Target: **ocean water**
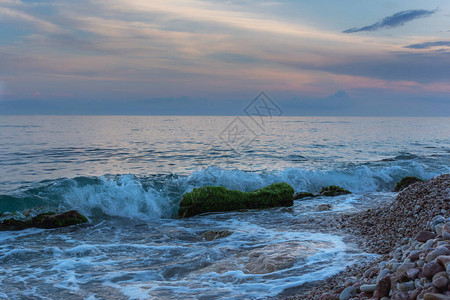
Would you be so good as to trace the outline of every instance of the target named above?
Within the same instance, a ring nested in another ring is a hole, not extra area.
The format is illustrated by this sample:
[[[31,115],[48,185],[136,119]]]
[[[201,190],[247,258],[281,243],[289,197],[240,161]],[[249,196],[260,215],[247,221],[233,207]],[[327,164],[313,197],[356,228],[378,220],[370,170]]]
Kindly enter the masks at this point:
[[[427,179],[450,171],[450,118],[271,117],[257,118],[241,117],[115,116],[0,116],[0,211],[3,217],[25,218],[43,211],[76,209],[88,217],[91,224],[51,230],[32,229],[15,232],[0,232],[0,299],[262,299],[275,296],[286,289],[330,276],[361,259],[369,259],[375,256],[362,252],[344,233],[327,230],[319,217],[332,218],[338,214],[356,211],[391,201],[395,195],[391,191],[396,182],[405,176],[416,176]],[[249,192],[275,182],[288,182],[297,191],[318,192],[322,186],[334,184],[348,188],[353,194],[330,198],[318,198],[295,202],[294,207],[209,214],[183,219],[176,218],[181,195],[199,186],[218,185]],[[211,241],[202,241],[199,236],[207,230],[228,230],[233,232],[229,237]],[[332,205],[332,211],[318,212],[317,206],[324,203]]]

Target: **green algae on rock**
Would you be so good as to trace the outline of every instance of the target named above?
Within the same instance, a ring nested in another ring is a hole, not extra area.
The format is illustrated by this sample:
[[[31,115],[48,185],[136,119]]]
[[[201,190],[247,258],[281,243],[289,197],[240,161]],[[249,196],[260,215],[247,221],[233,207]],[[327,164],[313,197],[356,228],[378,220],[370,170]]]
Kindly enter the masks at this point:
[[[299,192],[294,195],[294,200],[299,200],[305,198],[310,198],[317,197],[317,195],[312,194],[314,193],[304,192]]]
[[[351,192],[341,187],[334,185],[330,185],[332,186],[324,187],[322,188],[319,194],[322,196],[335,196],[347,194],[351,194]]]
[[[403,178],[396,184],[396,185],[394,188],[394,192],[399,192],[401,191],[410,185],[417,182],[422,182],[423,180],[419,178],[412,176],[408,176]]]
[[[84,216],[79,213],[75,210],[71,210],[60,214],[56,214],[55,212],[49,212],[40,214],[28,220],[24,221],[17,220],[13,219],[7,219],[0,222],[0,230],[21,230],[33,227],[37,228],[50,229],[56,228],[65,227],[78,224],[87,223],[88,219]]]
[[[261,189],[250,192],[243,192],[236,190],[229,190],[220,186],[208,186],[194,189],[193,191],[183,195],[180,204],[180,208],[178,214],[180,218],[189,217],[208,212],[219,212],[236,210],[241,209],[257,209],[273,207],[288,206],[293,206],[294,189],[288,183],[275,183]]]

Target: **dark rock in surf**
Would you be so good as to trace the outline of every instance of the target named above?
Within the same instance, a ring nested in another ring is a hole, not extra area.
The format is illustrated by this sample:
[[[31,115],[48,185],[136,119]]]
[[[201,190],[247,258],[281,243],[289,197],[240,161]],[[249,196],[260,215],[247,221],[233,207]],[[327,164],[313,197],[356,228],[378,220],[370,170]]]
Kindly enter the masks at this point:
[[[322,188],[319,194],[322,196],[335,196],[347,194],[351,194],[351,192],[341,187],[334,185],[330,185],[332,186],[324,187]]]
[[[405,177],[398,182],[394,188],[394,192],[399,192],[401,191],[410,185],[417,182],[421,182],[424,181],[416,177],[410,176],[406,176],[408,177]]]
[[[226,231],[228,230],[222,231],[218,231],[210,230],[203,233],[200,238],[203,241],[212,241],[218,239],[227,237],[231,235],[233,233],[230,231]]]
[[[182,218],[189,217],[203,213],[210,212],[222,212],[243,209],[259,209],[273,207],[285,207],[293,205],[294,190],[288,183],[275,183],[261,189],[250,192],[243,192],[236,190],[229,190],[220,186],[211,186],[196,188],[192,191],[183,195],[180,203],[180,207],[178,215]]]
[[[13,219],[9,219],[3,220],[0,224],[0,230],[21,230],[34,227],[37,228],[50,229],[70,226],[89,222],[87,218],[79,213],[75,210],[71,210],[60,214],[56,214],[55,212],[49,212],[40,214],[34,217],[29,220],[23,221]]]
[[[299,200],[304,198],[308,198],[317,197],[317,196],[311,193],[307,192],[299,192],[294,195],[294,200]]]

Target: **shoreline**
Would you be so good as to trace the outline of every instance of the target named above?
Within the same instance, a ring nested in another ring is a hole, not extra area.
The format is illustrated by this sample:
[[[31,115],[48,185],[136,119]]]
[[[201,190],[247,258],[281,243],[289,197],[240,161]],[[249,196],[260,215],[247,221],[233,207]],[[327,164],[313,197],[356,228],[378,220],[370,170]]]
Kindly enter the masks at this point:
[[[412,184],[399,193],[391,203],[383,205],[377,208],[351,214],[343,214],[333,223],[336,230],[342,230],[348,240],[352,235],[362,251],[381,255],[378,259],[371,261],[362,261],[329,278],[286,290],[273,299],[321,299],[325,300],[342,299],[450,299],[450,285],[449,281],[450,257],[450,228],[450,174],[444,174],[426,181]],[[424,274],[423,266],[431,264],[440,270],[440,278],[435,278],[429,274]],[[379,295],[380,281],[390,288],[386,291],[381,291],[383,298]],[[439,255],[432,260],[429,256],[435,249]],[[437,259],[444,256],[449,257],[449,262],[443,258],[442,264]],[[435,266],[443,265],[444,271]],[[418,237],[419,232],[427,237]],[[406,275],[407,270],[412,270],[410,274]],[[413,252],[415,257],[410,257]],[[446,281],[447,286],[443,287]]]

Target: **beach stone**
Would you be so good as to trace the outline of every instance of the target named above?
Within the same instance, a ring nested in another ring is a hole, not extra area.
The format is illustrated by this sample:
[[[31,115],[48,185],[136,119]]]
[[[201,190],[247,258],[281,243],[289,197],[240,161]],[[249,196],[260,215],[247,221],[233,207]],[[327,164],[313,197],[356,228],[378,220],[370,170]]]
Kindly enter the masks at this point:
[[[375,284],[365,284],[360,286],[360,291],[364,293],[372,293],[377,289],[377,285]]]
[[[230,231],[216,231],[210,230],[203,233],[200,238],[205,241],[211,241],[222,238],[230,236],[233,233]]]
[[[377,275],[380,270],[380,269],[376,267],[372,267],[374,268],[371,268],[365,271],[363,276],[366,278],[372,278],[376,275]]]
[[[402,178],[396,185],[394,188],[394,192],[399,192],[401,191],[410,185],[417,182],[422,182],[423,180],[413,176],[409,176]]]
[[[390,276],[385,276],[379,280],[377,284],[377,293],[379,298],[386,297],[388,297],[391,289],[391,280]]]
[[[425,243],[427,241],[436,237],[436,234],[433,233],[429,231],[420,231],[416,236],[415,238],[417,241]]]
[[[49,212],[40,214],[30,219],[25,221],[21,221],[12,219],[3,220],[0,224],[0,230],[21,230],[32,227],[46,229],[51,229],[65,227],[78,224],[87,223],[88,219],[75,210],[71,210],[66,212],[58,214],[54,212]]]
[[[399,290],[403,292],[407,292],[411,291],[415,289],[415,286],[413,281],[410,281],[406,282],[397,284],[397,290]]]
[[[330,185],[332,186],[323,187],[320,192],[319,194],[322,196],[335,196],[347,194],[351,194],[351,192],[341,187],[334,185]]]
[[[436,234],[439,235],[443,234],[442,233],[442,232],[444,225],[442,224],[437,224],[434,229]]]
[[[409,294],[409,300],[416,300],[418,295],[420,294],[420,290],[416,289],[412,291]]]
[[[426,293],[424,296],[424,300],[450,300],[450,297],[442,294],[432,293]]]
[[[410,268],[412,269],[408,269],[406,272],[407,277],[411,280],[413,280],[417,278],[420,272],[421,271],[417,268]]]
[[[422,269],[422,273],[426,278],[430,279],[437,273],[441,272],[445,270],[443,266],[436,261],[432,261],[424,265]]]
[[[437,257],[437,260],[442,266],[447,267],[448,264],[449,266],[450,260],[450,255],[442,255]]]
[[[446,222],[443,227],[442,232],[450,233],[450,222]]]
[[[392,299],[397,300],[409,300],[408,294],[403,292],[394,292],[392,296]]]
[[[294,195],[294,200],[299,200],[304,198],[308,198],[317,197],[317,196],[311,193],[307,192],[299,192]]]
[[[356,290],[353,286],[348,286],[350,287],[345,288],[341,293],[339,297],[339,300],[349,300],[351,298],[356,296],[357,295]]]
[[[336,300],[337,298],[334,294],[328,293],[326,293],[322,295],[319,298],[319,300]]]
[[[444,255],[450,255],[450,251],[448,248],[444,247],[438,247],[427,255],[425,259],[426,262],[429,262],[435,259],[439,256]]]
[[[411,251],[411,252],[408,257],[410,260],[411,261],[413,262],[419,259],[420,254],[424,252],[419,250],[418,250],[415,250]]]
[[[413,263],[403,263],[397,268],[396,273],[396,277],[398,277],[400,276],[408,270],[415,267],[415,264]]]
[[[446,276],[446,272],[443,272],[436,274],[433,276],[432,285],[439,289],[443,288],[447,286],[449,282],[448,278]]]
[[[208,212],[220,212],[237,210],[242,209],[260,209],[274,207],[284,207],[293,206],[294,189],[288,184],[284,182],[280,183],[275,183],[260,189],[250,192],[244,192],[236,190],[229,190],[221,186],[207,186],[198,188],[194,188],[191,192],[186,193],[182,196],[178,213],[178,216],[182,218],[189,217]]]
[[[321,204],[317,206],[316,210],[320,212],[321,211],[330,211],[332,208],[333,207],[329,204]]]
[[[442,235],[443,240],[450,241],[450,233],[447,232],[443,232]]]

